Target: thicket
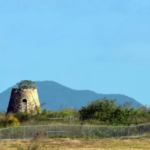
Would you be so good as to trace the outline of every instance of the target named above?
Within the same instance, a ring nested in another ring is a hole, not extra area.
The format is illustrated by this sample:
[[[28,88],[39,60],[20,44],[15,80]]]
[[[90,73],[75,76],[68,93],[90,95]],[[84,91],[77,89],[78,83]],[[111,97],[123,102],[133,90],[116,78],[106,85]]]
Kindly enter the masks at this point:
[[[137,109],[131,108],[129,105],[127,108],[127,105],[119,106],[116,104],[116,100],[115,99],[111,100],[108,100],[107,98],[103,98],[105,99],[93,101],[92,103],[85,107],[83,107],[79,110],[80,116],[80,120],[95,123],[109,125],[130,125],[134,124],[137,125],[137,124],[150,122],[150,113],[149,109],[145,106],[143,106]]]

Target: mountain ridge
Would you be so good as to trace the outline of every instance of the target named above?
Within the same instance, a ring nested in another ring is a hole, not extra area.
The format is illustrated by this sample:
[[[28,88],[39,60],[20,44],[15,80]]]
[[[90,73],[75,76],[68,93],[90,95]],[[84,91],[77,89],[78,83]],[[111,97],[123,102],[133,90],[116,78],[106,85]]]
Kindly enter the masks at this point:
[[[60,107],[73,107],[74,109],[78,109],[89,104],[92,101],[106,97],[109,99],[116,99],[116,103],[119,105],[123,105],[125,102],[129,102],[133,103],[130,105],[135,108],[142,106],[143,105],[131,97],[121,94],[103,94],[97,93],[93,91],[89,90],[75,90],[71,88],[65,86],[53,81],[36,81],[37,85],[38,93],[40,101],[40,103],[46,103],[46,105],[42,107],[47,109],[54,110],[60,109]],[[17,85],[15,85],[11,87],[0,93],[0,100],[1,104],[0,107],[0,111],[5,110],[6,112],[11,92],[11,89],[17,87]]]

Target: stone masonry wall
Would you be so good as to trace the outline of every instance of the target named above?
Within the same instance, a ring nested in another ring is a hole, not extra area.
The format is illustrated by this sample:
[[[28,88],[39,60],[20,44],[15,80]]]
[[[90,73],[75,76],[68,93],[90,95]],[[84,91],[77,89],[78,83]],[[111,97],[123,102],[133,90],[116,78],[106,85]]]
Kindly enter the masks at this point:
[[[25,99],[27,100],[27,112],[30,113],[30,112],[35,110],[37,108],[35,107],[40,107],[39,99],[38,96],[37,89],[21,89],[13,88],[11,94],[9,103],[7,111],[7,113],[8,113],[12,112],[10,113],[22,112],[22,100]]]

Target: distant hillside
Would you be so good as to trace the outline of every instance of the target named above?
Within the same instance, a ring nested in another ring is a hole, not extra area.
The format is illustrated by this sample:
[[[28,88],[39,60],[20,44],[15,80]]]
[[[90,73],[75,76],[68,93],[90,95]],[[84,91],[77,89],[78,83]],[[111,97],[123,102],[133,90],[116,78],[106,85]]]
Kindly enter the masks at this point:
[[[101,98],[106,97],[109,99],[115,99],[117,100],[117,104],[121,105],[125,103],[126,102],[130,102],[132,103],[132,107],[138,107],[142,105],[134,99],[124,95],[118,94],[99,94],[92,91],[86,90],[74,90],[64,86],[52,81],[43,81],[39,82],[38,80],[37,84],[40,103],[46,103],[46,105],[42,108],[48,108],[46,109],[54,110],[58,109],[62,107],[72,107],[77,109],[88,104],[90,102],[97,99],[103,99]],[[7,108],[11,92],[12,87],[4,91],[5,92],[0,93],[0,110],[7,110]],[[17,86],[12,86],[15,87]]]

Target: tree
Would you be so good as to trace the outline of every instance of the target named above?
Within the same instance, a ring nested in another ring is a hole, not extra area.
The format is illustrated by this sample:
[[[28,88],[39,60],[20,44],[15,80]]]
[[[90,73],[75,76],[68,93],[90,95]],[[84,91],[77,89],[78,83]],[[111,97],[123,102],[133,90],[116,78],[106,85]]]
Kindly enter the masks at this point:
[[[101,99],[103,100],[97,100],[92,102],[92,103],[85,107],[83,107],[79,110],[80,116],[80,120],[84,121],[85,120],[93,120],[100,121],[102,123],[114,125],[125,124],[125,125],[129,124],[128,120],[132,111],[132,109],[125,109],[120,106],[116,105],[116,101],[115,99],[109,100],[106,98]]]
[[[24,80],[22,81],[18,83],[17,82],[18,88],[26,89],[31,88],[29,89],[33,88],[32,89],[38,88],[37,87],[36,83],[30,80]]]
[[[116,101],[115,99],[111,100],[106,99],[108,98],[103,98],[103,100],[98,100],[94,101],[89,105],[87,107],[83,107],[79,110],[80,116],[80,118],[81,120],[94,119],[101,121],[105,121],[103,122],[110,120],[112,118],[112,114],[114,113],[116,106],[115,101]]]

